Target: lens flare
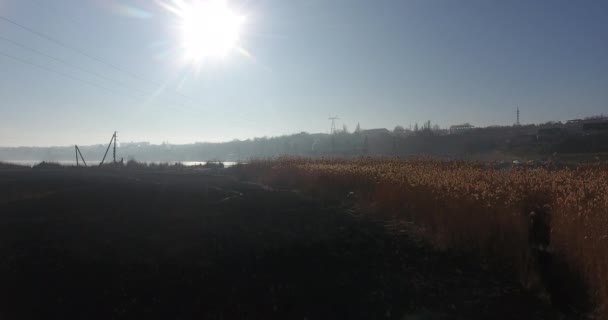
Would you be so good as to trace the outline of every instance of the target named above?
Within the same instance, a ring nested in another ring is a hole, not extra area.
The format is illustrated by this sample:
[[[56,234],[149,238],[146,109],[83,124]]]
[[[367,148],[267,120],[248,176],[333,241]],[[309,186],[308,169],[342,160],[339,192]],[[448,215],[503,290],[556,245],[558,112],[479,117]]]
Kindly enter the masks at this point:
[[[173,6],[167,8],[178,17],[179,42],[179,46],[183,53],[183,58],[188,62],[195,63],[199,63],[204,60],[211,59],[223,58],[233,51],[238,50],[241,30],[246,17],[233,11],[225,0],[205,0],[203,1],[175,1]]]

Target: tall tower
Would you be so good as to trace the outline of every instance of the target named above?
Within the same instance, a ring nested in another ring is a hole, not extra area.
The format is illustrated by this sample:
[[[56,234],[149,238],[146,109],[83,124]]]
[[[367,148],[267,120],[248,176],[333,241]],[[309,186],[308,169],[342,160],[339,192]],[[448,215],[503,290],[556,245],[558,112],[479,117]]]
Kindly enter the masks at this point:
[[[332,116],[334,117],[329,117],[328,120],[331,120],[331,124],[330,133],[333,134],[337,131],[336,130],[335,120],[336,120],[340,119],[336,116]]]
[[[519,107],[517,107],[516,116],[516,121],[515,125],[518,126],[520,125],[520,112]]]

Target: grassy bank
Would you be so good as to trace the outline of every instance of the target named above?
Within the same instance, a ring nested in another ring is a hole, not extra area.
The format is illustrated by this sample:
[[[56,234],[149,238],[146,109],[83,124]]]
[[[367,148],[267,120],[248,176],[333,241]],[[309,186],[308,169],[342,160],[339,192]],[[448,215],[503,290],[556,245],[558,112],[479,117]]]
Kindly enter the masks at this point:
[[[373,159],[345,160],[314,160],[285,158],[274,161],[258,161],[234,169],[243,177],[277,187],[301,189],[311,195],[327,199],[356,198],[356,204],[377,213],[386,213],[412,220],[423,228],[427,237],[440,247],[453,248],[478,252],[510,266],[519,276],[524,285],[545,294],[554,303],[566,309],[579,308],[594,308],[600,315],[608,309],[608,168],[601,166],[584,166],[574,169],[525,168],[495,169],[477,163],[424,160],[408,161]]]

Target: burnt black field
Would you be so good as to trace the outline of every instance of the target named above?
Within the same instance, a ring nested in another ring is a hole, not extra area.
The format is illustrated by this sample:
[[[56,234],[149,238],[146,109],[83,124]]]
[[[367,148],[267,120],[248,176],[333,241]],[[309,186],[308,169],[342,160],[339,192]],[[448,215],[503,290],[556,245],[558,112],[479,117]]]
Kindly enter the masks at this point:
[[[412,227],[361,214],[347,203],[319,201],[289,190],[276,190],[237,179],[227,170],[164,169],[56,168],[27,168],[7,167],[0,170],[0,319],[269,319],[553,319],[559,316],[544,300],[522,289],[511,275],[466,254],[432,250],[410,233]]]

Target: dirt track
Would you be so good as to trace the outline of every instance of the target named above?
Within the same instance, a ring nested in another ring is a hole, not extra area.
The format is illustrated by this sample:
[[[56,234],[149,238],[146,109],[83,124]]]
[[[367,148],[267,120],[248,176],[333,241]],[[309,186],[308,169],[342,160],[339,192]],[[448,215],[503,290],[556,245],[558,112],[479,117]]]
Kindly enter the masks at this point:
[[[62,318],[101,319],[138,318],[189,319],[275,318],[286,319],[473,319],[552,319],[558,316],[545,303],[523,291],[506,275],[484,266],[471,257],[433,251],[413,239],[408,233],[386,228],[383,223],[354,214],[345,206],[329,206],[288,191],[275,191],[227,177],[200,172],[123,171],[59,169],[43,170],[7,170],[0,172],[0,319]]]

